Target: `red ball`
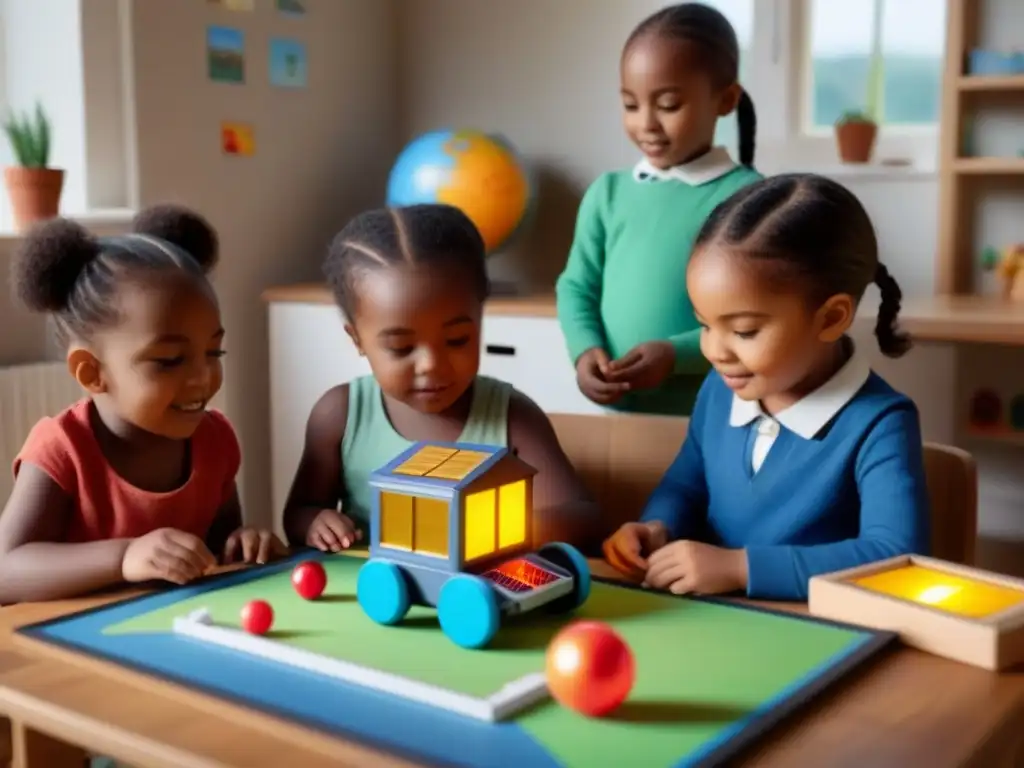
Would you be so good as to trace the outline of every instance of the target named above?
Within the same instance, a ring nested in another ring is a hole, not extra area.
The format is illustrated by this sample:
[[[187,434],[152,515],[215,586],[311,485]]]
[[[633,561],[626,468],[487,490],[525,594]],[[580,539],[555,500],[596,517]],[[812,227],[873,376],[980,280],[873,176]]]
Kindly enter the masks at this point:
[[[323,593],[327,582],[327,576],[324,568],[320,562],[314,561],[304,561],[295,567],[292,574],[292,584],[297,593],[305,599],[310,600],[317,598]]]
[[[272,625],[274,616],[272,607],[264,600],[254,600],[247,603],[241,611],[241,622],[243,629],[253,634],[261,635],[269,631]]]
[[[635,664],[632,651],[619,634],[606,624],[596,621],[578,621],[566,627],[549,644],[546,655],[546,678],[552,697],[565,707],[591,717],[600,717],[611,713],[625,701],[633,686],[635,678]]]

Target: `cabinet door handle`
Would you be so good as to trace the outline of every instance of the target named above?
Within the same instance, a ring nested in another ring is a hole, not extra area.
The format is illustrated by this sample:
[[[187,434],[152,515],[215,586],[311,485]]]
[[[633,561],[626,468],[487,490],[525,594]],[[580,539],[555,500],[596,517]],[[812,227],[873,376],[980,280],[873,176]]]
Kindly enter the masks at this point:
[[[514,346],[503,345],[487,344],[485,348],[487,354],[503,356],[515,356],[516,350]]]

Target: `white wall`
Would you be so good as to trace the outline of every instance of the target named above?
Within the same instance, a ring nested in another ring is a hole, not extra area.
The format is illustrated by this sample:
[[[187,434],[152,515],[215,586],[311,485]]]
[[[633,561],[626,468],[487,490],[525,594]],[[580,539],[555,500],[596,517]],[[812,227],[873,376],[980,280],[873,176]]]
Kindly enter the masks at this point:
[[[621,130],[618,92],[618,55],[626,35],[642,17],[665,4],[659,0],[590,0],[584,5],[555,0],[521,0],[515,3],[488,3],[475,0],[405,0],[401,19],[402,137],[405,141],[421,131],[448,126],[473,127],[503,132],[541,171],[540,208],[537,224],[520,245],[494,262],[495,276],[545,290],[563,266],[581,190],[600,172],[635,162],[635,153]],[[925,296],[933,293],[938,189],[936,176],[918,173],[892,178],[883,174],[839,176],[862,200],[873,217],[881,241],[882,257],[909,296]],[[878,370],[918,402],[928,440],[965,442],[959,427],[958,350],[950,346],[922,346],[899,362],[875,357]],[[1024,482],[1007,474],[1021,463],[1011,448],[971,444],[983,465],[981,532],[999,540],[982,551],[1006,556],[989,562],[1006,570],[1024,570],[1024,547],[1006,548],[1007,540],[1024,539]],[[986,41],[1005,46],[1024,38],[1024,20],[1018,0],[987,0]],[[1005,244],[1010,237],[1024,238],[1018,223],[1024,199],[1003,193],[1003,200],[985,204],[985,235]],[[989,117],[980,133],[992,151],[1020,140],[1020,130],[1006,134],[1022,121],[1006,123],[1001,132]],[[784,170],[762,153],[757,163],[766,173]],[[971,351],[985,359],[1006,360],[1005,351]],[[757,104],[761,114],[780,105]]]
[[[252,520],[270,521],[269,485],[268,344],[265,307],[259,296],[267,286],[320,278],[320,265],[331,236],[358,210],[382,201],[387,170],[397,150],[393,0],[304,0],[309,16],[301,21],[278,17],[271,2],[257,2],[255,13],[230,13],[202,3],[135,0],[132,26],[140,195],[143,204],[166,200],[181,200],[208,215],[221,235],[222,263],[215,274],[226,326],[226,407],[244,445],[243,487],[245,508]],[[210,22],[242,27],[246,35],[246,86],[210,82],[206,77],[205,28]],[[267,84],[266,39],[275,33],[305,41],[308,54],[308,89],[280,90]],[[256,131],[257,154],[250,158],[223,156],[219,144],[220,120],[251,121]]]
[[[15,45],[7,44],[7,59],[17,61],[12,96],[20,103],[33,103],[37,90],[47,90],[47,104],[59,129],[54,158],[83,170],[69,178],[75,198],[65,200],[65,210],[76,214],[84,208],[87,179],[109,192],[115,185],[99,183],[105,168],[102,143],[88,142],[93,152],[88,175],[84,159],[62,160],[86,152],[84,124],[87,105],[92,136],[112,137],[129,148],[129,164],[137,162],[138,197],[143,205],[169,200],[185,203],[206,214],[218,229],[223,249],[215,277],[228,333],[224,405],[242,439],[244,458],[241,487],[249,520],[268,522],[272,514],[269,497],[268,341],[262,291],[269,286],[318,279],[327,242],[353,213],[382,201],[387,170],[397,151],[395,0],[304,0],[309,16],[299,21],[279,16],[270,1],[258,2],[254,13],[229,13],[203,1],[130,0],[126,47],[121,45],[116,17],[95,10],[113,11],[120,0],[89,0],[86,22],[79,25],[78,0],[4,0],[8,32],[16,25]],[[17,240],[0,236],[0,327],[17,329],[17,333],[0,333],[0,365],[39,359],[48,353],[48,325],[9,300],[7,260]],[[205,36],[208,23],[240,27],[246,35],[246,85],[213,83],[207,79]],[[274,34],[305,41],[309,60],[307,89],[280,90],[267,84],[267,39]],[[221,120],[249,121],[256,130],[257,153],[249,158],[224,156],[219,145]],[[58,51],[23,50],[28,32],[52,16],[61,22],[45,29],[67,46]],[[135,110],[131,125],[103,113],[103,106],[119,100],[122,83],[130,85],[127,104]],[[126,80],[110,76],[124,47],[132,56]],[[91,221],[101,235],[125,223]],[[54,81],[54,71],[67,71],[64,93]],[[135,192],[122,186],[121,199],[130,198]],[[112,194],[91,203],[109,204]]]

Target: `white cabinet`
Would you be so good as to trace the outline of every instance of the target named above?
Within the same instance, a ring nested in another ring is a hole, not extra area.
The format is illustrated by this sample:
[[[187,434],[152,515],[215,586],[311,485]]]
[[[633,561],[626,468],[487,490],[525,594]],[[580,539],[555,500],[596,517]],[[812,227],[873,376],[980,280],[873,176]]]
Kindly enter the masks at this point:
[[[604,413],[603,408],[586,399],[578,390],[574,369],[569,360],[562,333],[556,318],[489,314],[484,317],[480,373],[484,375],[507,381],[536,402],[547,413]]]
[[[339,310],[331,304],[296,302],[272,302],[269,306],[272,498],[275,519],[282,509],[302,451],[306,423],[312,407],[328,388],[371,372],[365,358],[360,357],[345,332]],[[554,413],[604,413],[603,409],[584,398],[577,389],[574,370],[569,360],[557,320],[552,317],[534,317],[505,314],[486,314],[483,325],[483,345],[480,370],[482,374],[507,381],[539,404],[544,411]]]

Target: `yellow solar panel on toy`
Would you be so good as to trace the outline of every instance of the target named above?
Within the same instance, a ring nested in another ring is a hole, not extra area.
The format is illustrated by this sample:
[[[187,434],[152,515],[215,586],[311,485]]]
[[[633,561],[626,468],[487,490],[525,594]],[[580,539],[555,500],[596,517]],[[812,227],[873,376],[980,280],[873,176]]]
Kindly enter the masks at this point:
[[[454,449],[436,446],[426,446],[393,470],[393,473],[414,476],[425,476],[432,470],[436,468],[458,452]]]
[[[464,478],[492,454],[484,452],[465,450],[460,450],[429,471],[424,475],[428,477],[458,481]]]

